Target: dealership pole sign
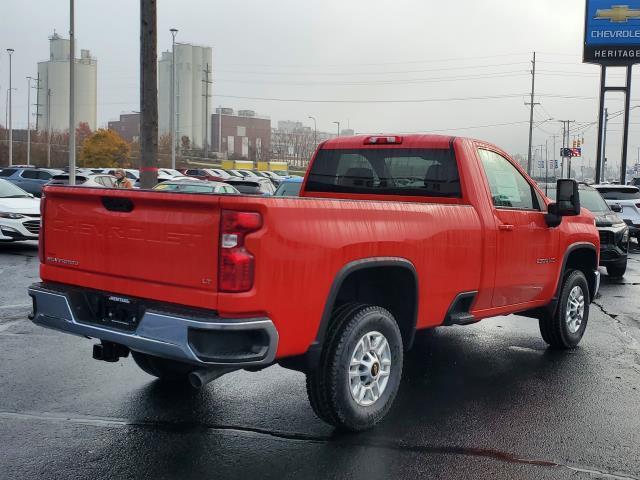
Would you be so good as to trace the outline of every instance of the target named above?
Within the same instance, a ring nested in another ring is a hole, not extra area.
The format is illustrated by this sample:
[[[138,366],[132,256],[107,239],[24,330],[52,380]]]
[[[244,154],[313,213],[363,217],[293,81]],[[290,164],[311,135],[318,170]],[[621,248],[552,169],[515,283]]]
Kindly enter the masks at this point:
[[[632,70],[633,65],[640,62],[640,0],[586,0],[583,62],[597,64],[601,67],[599,112],[598,113],[598,136],[596,160],[596,184],[604,179],[605,146],[604,141],[606,127],[603,122],[606,92],[622,92],[625,98],[620,180],[622,184],[626,183],[627,154],[629,137],[629,122]],[[608,67],[624,67],[626,71],[625,86],[608,86],[606,72]]]
[[[586,11],[583,61],[587,63],[595,63],[610,66],[624,66],[640,62],[640,0],[586,0]]]

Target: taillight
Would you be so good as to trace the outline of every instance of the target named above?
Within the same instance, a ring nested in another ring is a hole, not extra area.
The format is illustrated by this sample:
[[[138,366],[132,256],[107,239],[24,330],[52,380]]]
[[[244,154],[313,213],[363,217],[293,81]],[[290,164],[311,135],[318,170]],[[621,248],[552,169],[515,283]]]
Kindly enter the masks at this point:
[[[262,225],[262,218],[260,214],[255,212],[240,212],[223,210],[221,216],[220,241],[219,276],[218,289],[222,292],[236,293],[249,291],[253,286],[255,269],[255,258],[245,247],[245,236],[260,229]]]
[[[46,198],[43,192],[43,194],[40,203],[40,225],[38,241],[39,249],[39,255],[40,263],[45,263],[45,228],[44,228],[46,205]]]

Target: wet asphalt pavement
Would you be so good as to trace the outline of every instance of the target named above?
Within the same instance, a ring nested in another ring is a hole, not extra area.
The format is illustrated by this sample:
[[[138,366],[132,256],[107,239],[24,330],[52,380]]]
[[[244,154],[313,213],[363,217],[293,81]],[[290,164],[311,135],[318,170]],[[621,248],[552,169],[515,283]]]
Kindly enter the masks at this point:
[[[26,286],[37,279],[37,246],[0,244],[0,479],[170,478],[191,479],[220,478],[495,478],[499,479],[610,478],[640,478],[640,252],[632,255],[627,276],[617,283],[604,276],[601,295],[592,307],[588,330],[579,349],[566,353],[546,349],[534,320],[513,316],[487,320],[475,326],[443,328],[423,337],[406,363],[403,383],[392,412],[378,428],[362,434],[339,434],[316,418],[307,402],[303,375],[276,366],[258,373],[236,372],[221,378],[201,391],[167,389],[138,369],[130,358],[113,365],[91,360],[92,342],[36,327],[25,318],[29,310]]]

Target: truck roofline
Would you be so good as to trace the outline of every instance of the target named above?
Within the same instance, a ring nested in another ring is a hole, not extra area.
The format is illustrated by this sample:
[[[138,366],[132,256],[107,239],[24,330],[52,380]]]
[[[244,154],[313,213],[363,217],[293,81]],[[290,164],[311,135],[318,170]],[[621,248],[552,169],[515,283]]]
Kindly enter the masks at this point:
[[[424,134],[410,134],[406,135],[400,134],[388,134],[376,134],[360,135],[345,137],[338,137],[327,140],[321,144],[319,148],[326,149],[343,149],[366,148],[425,148],[448,149],[452,141],[456,137],[444,135]],[[402,144],[386,145],[370,145],[364,143],[369,137],[384,137],[387,136],[402,137]]]

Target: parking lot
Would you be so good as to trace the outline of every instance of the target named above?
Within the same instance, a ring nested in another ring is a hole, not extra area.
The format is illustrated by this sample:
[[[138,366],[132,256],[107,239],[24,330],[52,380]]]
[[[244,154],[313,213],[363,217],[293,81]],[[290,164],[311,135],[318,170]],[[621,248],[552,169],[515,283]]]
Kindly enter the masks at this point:
[[[512,316],[488,320],[475,326],[442,328],[421,337],[407,364],[398,399],[390,415],[379,427],[362,434],[339,434],[315,417],[307,401],[303,375],[274,366],[261,373],[235,372],[198,391],[169,389],[140,371],[129,357],[113,365],[91,360],[92,340],[76,338],[35,327],[26,319],[30,307],[25,287],[37,279],[38,260],[36,244],[0,244],[0,306],[0,473],[1,478],[347,478],[351,477],[386,478],[640,478],[638,447],[640,439],[640,253],[632,253],[627,274],[622,281],[610,281],[604,274],[601,294],[592,307],[589,328],[578,350],[564,353],[547,349],[533,320]]]

